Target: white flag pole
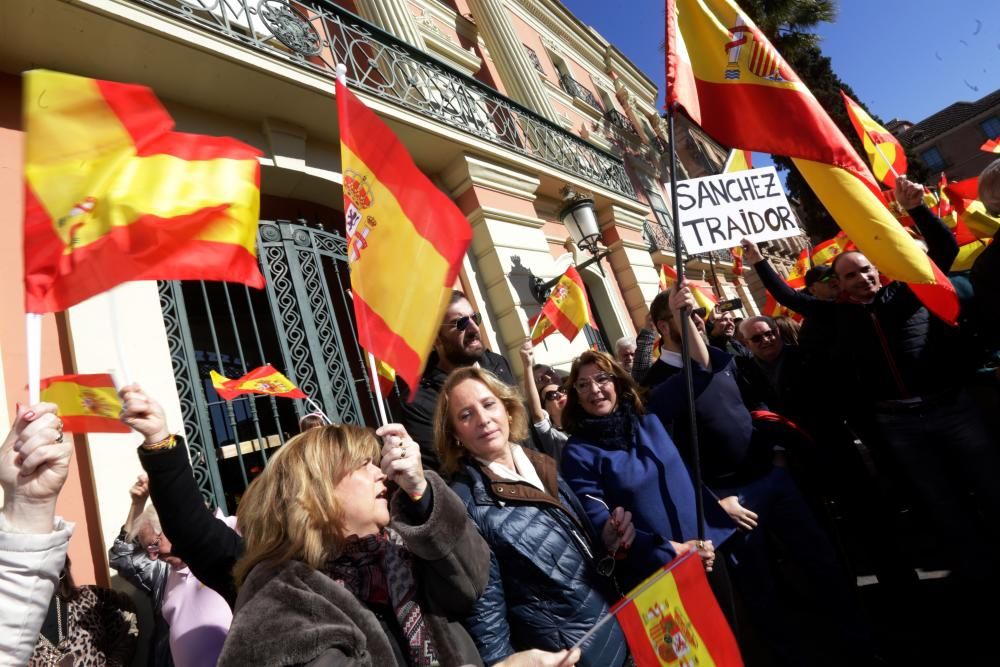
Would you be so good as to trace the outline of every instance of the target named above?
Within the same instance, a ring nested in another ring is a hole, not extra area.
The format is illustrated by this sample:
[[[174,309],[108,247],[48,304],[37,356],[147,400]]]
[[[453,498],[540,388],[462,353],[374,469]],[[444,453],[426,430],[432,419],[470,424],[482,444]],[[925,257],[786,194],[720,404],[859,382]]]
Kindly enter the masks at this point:
[[[117,303],[116,292],[117,288],[114,287],[107,291],[110,316],[110,321],[113,341],[117,356],[120,373],[119,379],[126,385],[131,385],[134,381],[127,362],[123,340],[118,321],[118,317],[119,311]]]
[[[305,400],[308,406],[313,410],[313,414],[317,414],[324,420],[327,425],[333,424],[332,420],[328,417],[319,404],[312,398],[307,396],[304,400]]]
[[[40,402],[40,373],[41,341],[41,329],[42,315],[38,313],[26,313],[26,339],[27,367],[29,398],[29,405],[35,405]]]
[[[374,355],[368,351],[368,357],[372,381],[372,390],[376,393],[380,420],[382,425],[388,424],[389,422],[385,405],[384,398],[380,389],[376,365],[376,361]]]

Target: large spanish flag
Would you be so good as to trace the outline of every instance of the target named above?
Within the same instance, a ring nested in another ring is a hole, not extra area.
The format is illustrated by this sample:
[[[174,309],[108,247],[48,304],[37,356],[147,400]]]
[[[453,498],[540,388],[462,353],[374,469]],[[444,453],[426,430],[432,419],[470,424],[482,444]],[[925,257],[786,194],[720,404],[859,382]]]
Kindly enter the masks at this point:
[[[584,325],[592,321],[589,305],[583,281],[575,267],[570,266],[560,278],[552,290],[548,299],[541,309],[540,315],[545,318],[566,338],[570,341],[574,340]]]
[[[292,398],[307,398],[307,395],[290,380],[269,364],[250,371],[240,378],[230,379],[211,369],[210,376],[214,389],[225,400],[229,401],[243,394],[256,394],[278,396]]]
[[[889,132],[875,121],[860,105],[841,90],[841,94],[849,117],[862,142],[874,175],[877,179],[891,188],[895,187],[896,176],[907,172],[907,163],[904,150],[899,141]]]
[[[259,150],[236,140],[173,132],[174,121],[147,87],[97,80],[38,69],[24,75],[23,113],[26,132],[25,173],[25,261],[26,311],[37,313],[60,311],[124,281],[150,279],[201,279],[240,282],[259,288],[265,284],[256,262],[256,234],[259,205]]]
[[[352,290],[360,345],[381,361],[391,366],[410,388],[416,387],[436,336],[465,253],[472,239],[471,226],[456,205],[417,168],[407,151],[391,130],[338,79],[336,89],[341,139],[344,201]]]
[[[40,396],[42,401],[56,404],[58,408],[57,412],[66,431],[81,433],[86,432],[130,433],[132,429],[119,421],[122,405],[110,374],[84,374],[58,376],[43,379],[40,384]]]
[[[748,150],[789,156],[837,223],[880,270],[891,278],[907,282],[927,306],[942,319],[953,323],[958,315],[958,301],[950,282],[896,221],[881,202],[879,186],[870,171],[815,98],[747,16],[730,0],[666,0],[667,103],[681,106],[695,122],[721,143]]]
[[[735,638],[710,588],[700,559],[694,550],[667,564],[630,592],[613,610],[625,635],[635,662],[643,667],[661,666],[678,667],[697,665],[701,667],[738,667],[743,663]]]

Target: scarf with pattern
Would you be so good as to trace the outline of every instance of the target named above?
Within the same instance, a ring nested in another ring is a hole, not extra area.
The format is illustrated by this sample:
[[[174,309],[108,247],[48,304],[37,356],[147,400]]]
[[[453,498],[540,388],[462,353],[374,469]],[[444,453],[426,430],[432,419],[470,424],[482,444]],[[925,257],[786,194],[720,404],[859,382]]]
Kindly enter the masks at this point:
[[[402,631],[411,667],[434,667],[440,664],[430,631],[425,622],[419,605],[416,600],[416,586],[412,566],[412,555],[406,550],[400,535],[387,527],[377,534],[349,540],[341,555],[328,564],[328,575],[343,586],[364,603],[391,607]]]

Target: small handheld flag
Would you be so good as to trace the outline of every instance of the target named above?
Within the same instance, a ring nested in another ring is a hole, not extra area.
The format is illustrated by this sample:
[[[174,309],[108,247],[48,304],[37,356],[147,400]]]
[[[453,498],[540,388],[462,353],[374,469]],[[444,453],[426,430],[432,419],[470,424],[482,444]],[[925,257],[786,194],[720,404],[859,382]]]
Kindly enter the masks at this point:
[[[229,379],[213,370],[210,373],[213,386],[218,394],[225,400],[229,401],[243,394],[257,394],[278,396],[293,398],[308,399],[307,395],[286,377],[269,364],[252,370],[238,379]]]
[[[589,305],[583,281],[575,267],[570,266],[560,278],[554,287],[548,299],[542,308],[540,315],[544,317],[568,340],[574,340],[584,325],[592,321]]]
[[[42,379],[40,385],[41,391],[40,400],[58,405],[58,414],[66,431],[77,432],[130,433],[131,428],[119,421],[122,405],[110,374],[80,374],[58,376]]]

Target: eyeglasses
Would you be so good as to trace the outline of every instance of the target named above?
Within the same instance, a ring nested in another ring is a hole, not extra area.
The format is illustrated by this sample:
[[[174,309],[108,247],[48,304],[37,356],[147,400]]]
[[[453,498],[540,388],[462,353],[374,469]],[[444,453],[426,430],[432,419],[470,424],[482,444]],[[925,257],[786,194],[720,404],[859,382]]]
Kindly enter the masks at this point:
[[[574,384],[577,392],[582,393],[589,389],[595,383],[598,389],[602,389],[607,387],[612,384],[614,378],[612,375],[605,373],[599,373],[588,378],[581,378]]]
[[[470,315],[463,316],[450,322],[444,324],[443,326],[452,326],[455,330],[462,331],[466,330],[469,326],[470,322],[474,322],[477,326],[481,325],[482,319],[482,314],[475,312]]]
[[[759,344],[766,339],[772,339],[777,336],[776,332],[770,330],[768,331],[762,332],[748,338],[751,341],[756,344]]]
[[[543,397],[545,402],[554,401],[561,397],[565,395],[565,391],[561,389],[557,389],[546,392]]]

